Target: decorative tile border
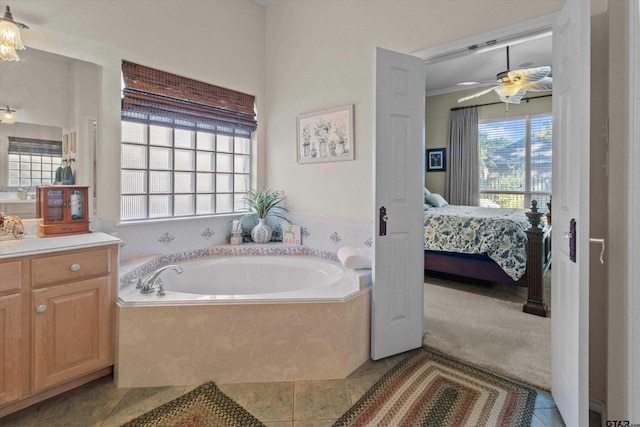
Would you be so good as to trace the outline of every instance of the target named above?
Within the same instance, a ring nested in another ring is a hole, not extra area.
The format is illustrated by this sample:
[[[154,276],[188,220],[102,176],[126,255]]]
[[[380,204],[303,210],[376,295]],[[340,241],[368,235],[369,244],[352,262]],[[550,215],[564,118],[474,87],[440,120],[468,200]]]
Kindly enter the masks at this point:
[[[143,263],[139,267],[120,277],[120,282],[119,289],[123,289],[134,283],[139,279],[145,277],[162,266],[182,261],[210,256],[262,256],[266,255],[289,256],[312,256],[338,262],[340,262],[336,254],[332,252],[301,246],[273,246],[268,245],[259,247],[253,246],[248,247],[226,246],[221,246],[167,255],[162,255],[150,261]]]

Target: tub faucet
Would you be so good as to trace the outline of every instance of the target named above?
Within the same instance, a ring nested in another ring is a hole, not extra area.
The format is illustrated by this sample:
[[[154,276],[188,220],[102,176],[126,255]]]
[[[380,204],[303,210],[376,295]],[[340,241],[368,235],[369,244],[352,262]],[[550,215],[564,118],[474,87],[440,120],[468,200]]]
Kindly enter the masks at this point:
[[[156,288],[159,295],[164,295],[164,291],[162,287],[162,282],[159,278],[159,276],[164,270],[171,269],[175,271],[179,274],[183,272],[182,268],[176,265],[168,265],[160,268],[155,271],[145,280],[139,279],[138,283],[136,288],[140,289],[140,293],[152,293]]]

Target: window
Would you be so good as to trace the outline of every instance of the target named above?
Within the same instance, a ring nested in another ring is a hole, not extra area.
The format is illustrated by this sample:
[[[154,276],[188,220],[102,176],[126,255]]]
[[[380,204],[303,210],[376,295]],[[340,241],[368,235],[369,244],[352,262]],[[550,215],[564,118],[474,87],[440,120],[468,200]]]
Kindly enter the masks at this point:
[[[12,137],[8,137],[8,185],[12,187],[31,187],[41,185],[52,185],[54,181],[56,170],[62,163],[62,142],[28,138]]]
[[[244,197],[250,186],[251,148],[251,134],[257,127],[254,109],[254,97],[127,62],[123,62],[123,93],[121,143],[121,221],[128,221],[230,213],[245,210]]]
[[[249,132],[236,131],[230,134],[202,129],[185,129],[162,125],[129,121],[123,118],[122,125],[121,168],[121,217],[123,221],[226,213],[242,211],[244,195],[250,186],[251,141]]]
[[[495,206],[511,208],[528,208],[532,200],[537,200],[539,209],[543,212],[547,210],[546,203],[550,201],[552,180],[552,116],[548,114],[524,116],[495,120],[483,120],[479,122],[480,174],[480,204],[484,206]]]

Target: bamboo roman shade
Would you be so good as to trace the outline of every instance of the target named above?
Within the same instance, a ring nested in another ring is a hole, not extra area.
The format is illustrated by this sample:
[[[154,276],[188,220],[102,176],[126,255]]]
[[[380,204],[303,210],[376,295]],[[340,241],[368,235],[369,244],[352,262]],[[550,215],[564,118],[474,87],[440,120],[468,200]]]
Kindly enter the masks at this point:
[[[257,123],[254,108],[255,97],[250,95],[212,85],[126,61],[122,61],[122,68],[124,83],[122,105],[123,116],[133,119],[151,118],[153,116],[172,120],[187,127],[189,122],[252,132],[257,128]]]

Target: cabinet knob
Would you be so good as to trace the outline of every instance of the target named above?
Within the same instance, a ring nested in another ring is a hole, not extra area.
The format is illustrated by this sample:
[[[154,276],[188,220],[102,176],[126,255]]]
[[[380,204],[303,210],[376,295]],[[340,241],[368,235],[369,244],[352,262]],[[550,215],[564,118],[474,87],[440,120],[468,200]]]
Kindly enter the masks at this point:
[[[43,304],[36,307],[35,310],[38,313],[42,313],[46,311],[47,310],[47,306]]]
[[[78,264],[72,264],[70,267],[70,269],[71,271],[76,272],[80,270],[80,265]]]

